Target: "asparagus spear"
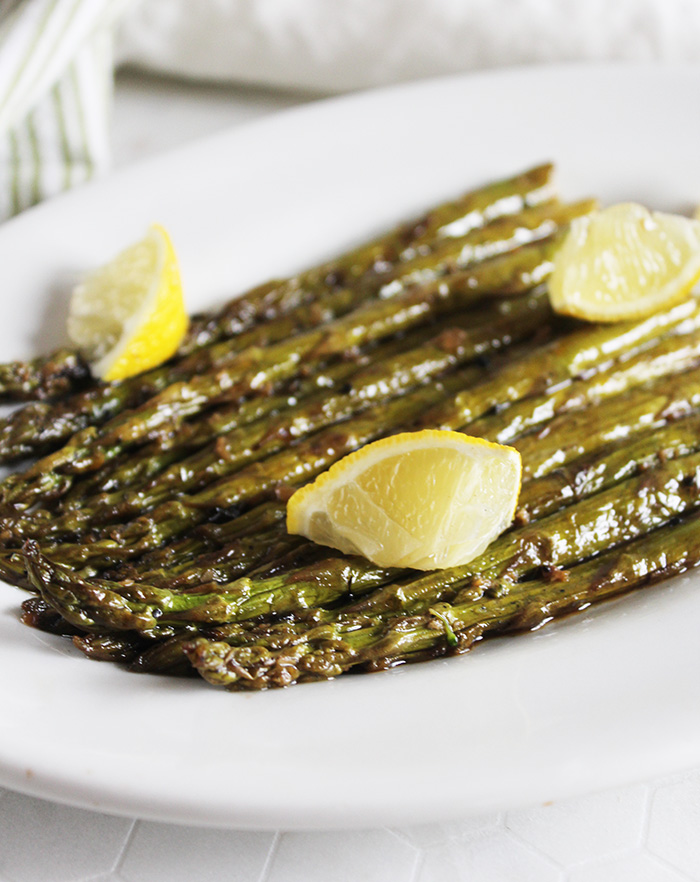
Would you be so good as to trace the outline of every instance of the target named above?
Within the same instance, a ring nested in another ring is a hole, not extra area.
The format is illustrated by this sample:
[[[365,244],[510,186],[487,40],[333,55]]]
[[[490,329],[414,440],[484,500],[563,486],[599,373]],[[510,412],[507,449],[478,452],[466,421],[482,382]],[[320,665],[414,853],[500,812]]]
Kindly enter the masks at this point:
[[[170,507],[166,506],[155,514],[155,521],[169,511],[173,516],[168,530],[184,529],[183,524],[195,521],[197,516],[194,511],[190,511],[189,519],[179,520],[180,511],[179,502]],[[684,389],[684,384],[687,385],[687,378],[681,378],[682,382],[675,381],[669,388],[668,384],[661,390],[665,396],[663,400],[663,407],[668,407],[674,401],[678,403],[679,395],[687,397],[687,393]],[[77,563],[83,561],[90,560],[90,553],[78,546],[67,546],[62,552],[77,555],[75,559]],[[133,531],[144,529],[145,525],[151,523],[153,519],[146,519],[139,523],[125,528],[125,530],[117,534],[120,541]],[[647,399],[640,402],[638,408],[642,422],[648,421],[649,414],[648,409],[649,403],[647,394]],[[115,557],[109,558],[115,562],[127,556],[132,556],[138,553],[136,549],[132,549],[127,552],[123,551],[119,552],[112,550],[108,552]],[[107,549],[114,549],[114,540],[103,542],[92,548],[93,554],[101,550],[106,553]],[[558,448],[559,433],[552,433],[549,441]],[[614,413],[615,425],[620,421],[616,412],[610,411]],[[675,398],[669,399],[668,392],[672,392]],[[526,471],[529,467],[529,460],[526,456]],[[595,428],[597,422],[593,421],[590,428]],[[590,416],[586,414],[586,421],[590,423]],[[563,428],[564,433],[568,426],[568,422]],[[537,447],[534,452],[537,453]],[[118,557],[120,553],[122,558]],[[151,529],[150,525],[147,529]],[[150,537],[154,541],[153,536]]]
[[[414,327],[427,315],[440,313],[474,300],[496,286],[503,293],[527,287],[534,273],[549,265],[548,254],[552,243],[523,248],[519,253],[491,261],[473,272],[461,274],[458,282],[409,293],[393,301],[367,305],[360,317],[341,319],[320,330],[301,335],[287,343],[243,354],[229,368],[194,378],[189,382],[175,384],[145,405],[122,418],[114,418],[98,433],[92,428],[79,432],[63,448],[19,478],[6,482],[6,492],[25,480],[46,471],[47,465],[52,470],[68,465],[74,470],[78,468],[82,458],[97,448],[102,459],[114,458],[126,447],[162,428],[222,401],[240,400],[245,394],[258,393],[269,383],[299,375],[312,363],[325,360],[331,354],[338,354],[358,343],[385,337],[399,330]],[[24,434],[29,430],[28,407],[18,414]],[[16,448],[16,433],[12,445]]]
[[[631,445],[625,440],[607,446],[591,455],[553,472],[547,477],[526,483],[522,489],[516,523],[521,525],[550,514],[559,508],[569,505],[669,460],[697,451],[700,446],[700,415],[694,414],[676,422],[645,434]],[[223,640],[239,645],[254,642],[262,633],[267,641],[283,626],[290,636],[298,636],[306,625],[309,629],[316,623],[326,622],[347,625],[353,616],[345,606],[331,610],[294,613],[299,622],[266,627],[250,625],[226,625],[213,628],[199,628],[200,634],[211,640]],[[182,645],[193,639],[193,632],[184,630],[134,654],[129,660],[132,670],[177,673],[188,672]],[[388,609],[380,612],[377,604],[371,613],[376,617],[397,614],[396,596],[390,595]],[[157,574],[153,572],[143,579],[147,582]],[[164,588],[169,584],[167,578],[159,584]],[[465,589],[462,594],[463,600],[471,589]],[[481,592],[477,585],[476,596]]]
[[[90,379],[90,369],[79,352],[63,347],[46,356],[40,356],[27,361],[17,361],[0,364],[0,399],[22,401],[35,399],[40,400],[67,394],[71,391],[78,389]]]
[[[271,613],[287,613],[330,604],[351,592],[370,596],[344,609],[340,615],[374,614],[401,609],[413,613],[447,598],[502,593],[523,576],[543,566],[562,567],[643,534],[699,506],[700,454],[692,454],[661,466],[531,525],[526,525],[494,542],[487,551],[471,563],[397,583],[403,572],[374,566],[361,558],[325,557],[301,569],[260,579],[243,577],[228,585],[206,584],[184,592],[126,580],[85,579],[58,563],[48,560],[32,540],[23,547],[29,576],[41,596],[74,625],[87,629],[134,629],[156,634],[159,628],[186,623],[223,623],[240,621]],[[325,619],[339,618],[330,612]]]
[[[370,288],[378,275],[377,286],[386,281],[387,269],[430,253],[434,243],[443,244],[455,235],[463,237],[500,218],[505,218],[546,202],[551,198],[551,165],[543,165],[515,177],[472,191],[456,201],[438,206],[426,215],[400,226],[386,234],[336,259],[286,280],[268,282],[229,302],[220,310],[194,317],[186,338],[181,347],[181,354],[188,354],[216,341],[240,334],[259,322],[282,318],[292,311],[316,302],[337,289],[361,280],[364,288]],[[62,348],[50,355],[23,362],[0,364],[0,398],[19,400],[41,399],[66,393],[79,386],[89,375],[86,365],[76,352]]]
[[[642,435],[637,443],[629,444],[627,439],[606,445],[581,460],[574,461],[569,468],[557,470],[547,477],[525,483],[521,491],[519,510],[515,521],[522,524],[551,513],[558,508],[591,495],[641,471],[675,457],[682,456],[697,450],[696,432],[700,425],[699,418],[695,413],[690,416],[668,424]],[[177,572],[177,564],[172,568],[178,553],[174,547],[168,546],[168,559],[162,561],[154,560],[150,570],[141,576],[134,572],[128,574],[147,582],[155,580],[156,584],[168,584]],[[207,581],[197,578],[198,565],[186,554],[191,578],[196,581]],[[202,551],[202,546],[196,544],[196,540],[185,540],[185,547],[192,554]],[[226,545],[226,537],[221,525],[216,525],[218,539]],[[596,423],[596,413],[589,413],[586,418],[593,428]],[[219,569],[222,578],[215,581],[225,581],[226,569]],[[619,432],[624,426],[624,421],[618,418],[617,427]],[[282,535],[284,531],[279,523],[278,535]],[[157,551],[152,553],[152,557],[159,555]],[[554,436],[551,443],[557,444]]]
[[[683,457],[700,450],[700,414],[693,414],[645,433],[631,444],[626,439],[610,444],[540,479],[526,482],[521,490],[515,524],[521,526],[542,518],[630,478],[678,457]],[[183,564],[142,571],[127,571],[127,575],[145,583],[175,589],[181,586],[199,585],[209,581],[221,583],[228,582],[243,574],[256,579],[265,578],[265,570],[244,571],[240,565],[250,559],[245,554],[238,556],[237,539],[217,550]],[[263,563],[263,552],[276,541],[280,544],[267,560],[278,560],[280,553],[286,552],[288,540],[299,537],[288,537],[281,521],[276,526],[253,540],[260,553],[259,563]],[[509,543],[504,537],[497,542]],[[123,578],[123,572],[113,578]]]
[[[662,528],[644,538],[562,572],[555,581],[544,579],[523,583],[510,593],[494,598],[454,605],[440,604],[420,616],[340,625],[322,624],[281,648],[267,647],[262,638],[252,645],[239,647],[200,637],[184,644],[184,649],[191,664],[210,683],[232,689],[261,689],[291,685],[298,681],[331,678],[351,669],[380,670],[402,663],[465,652],[486,635],[512,630],[532,629],[560,615],[586,608],[591,604],[685,572],[700,563],[700,520],[697,512],[677,525]]]
[[[129,460],[122,474],[156,473],[171,463],[177,463],[167,474],[181,480],[185,472],[201,472],[200,466],[220,467],[229,472],[235,467],[233,445],[237,445],[249,459],[259,459],[265,452],[260,446],[266,441],[266,450],[272,450],[317,427],[335,422],[371,405],[374,400],[383,400],[456,365],[519,340],[536,330],[541,331],[552,316],[546,297],[541,292],[530,298],[503,303],[497,310],[488,309],[454,316],[442,332],[430,337],[430,326],[412,333],[406,341],[415,340],[419,344],[413,349],[389,340],[378,347],[365,366],[349,367],[343,363],[323,372],[308,385],[307,397],[297,404],[298,392],[293,396],[267,396],[214,412],[195,423],[185,423],[180,430],[169,431],[167,443],[154,442]],[[64,495],[71,488],[74,478],[104,467],[103,447],[90,443],[95,434],[88,432],[85,445],[80,446],[83,436],[72,439],[72,456],[67,456],[65,450],[40,460],[24,473],[6,481],[2,489],[2,500],[16,509],[24,509],[39,499],[52,500]],[[215,437],[222,438],[204,456],[204,464],[197,456],[192,464],[184,463],[179,434],[187,446],[196,446]],[[343,390],[334,395],[328,392],[325,377],[336,386],[340,378],[347,380]],[[115,489],[119,499],[128,483],[118,480]],[[80,493],[77,507],[83,510],[91,503]],[[279,417],[275,417],[274,410],[283,410]],[[326,391],[318,392],[318,381]],[[266,419],[256,419],[261,412]]]
[[[83,446],[80,459],[59,459],[59,468],[63,468],[66,475],[84,477],[78,487],[73,488],[73,477],[59,479],[54,469],[54,459],[50,457],[37,461],[29,470],[12,474],[0,484],[0,500],[13,509],[24,510],[40,498],[43,502],[52,501],[73,491],[64,503],[68,507],[82,507],[91,492],[102,492],[130,486],[151,477],[167,466],[222,434],[247,425],[289,407],[322,389],[335,389],[355,373],[374,361],[389,358],[416,343],[420,345],[433,331],[429,328],[420,328],[403,338],[385,341],[369,350],[353,353],[346,359],[317,372],[311,377],[301,377],[275,394],[265,395],[211,411],[195,422],[182,423],[159,436],[139,452],[138,459],[131,456],[122,460],[104,462],[105,458],[100,448]],[[95,429],[85,432],[86,442],[95,436]],[[92,481],[85,479],[84,475],[93,470],[97,472]]]
[[[370,360],[364,353],[357,358],[350,358],[327,368],[311,378],[301,378],[295,386],[289,385],[276,393],[255,398],[211,411],[196,421],[181,423],[163,437],[150,442],[140,450],[137,457],[133,455],[98,465],[99,451],[92,451],[95,457],[92,461],[87,457],[81,461],[81,470],[70,474],[80,478],[78,484],[72,484],[61,500],[62,509],[81,508],[90,496],[144,484],[169,466],[223,435],[279,413],[323,389],[331,390],[339,387]],[[55,499],[49,488],[52,473],[47,465],[47,470],[40,473],[34,483],[24,475],[13,482],[0,486],[0,498],[18,510],[29,506],[38,493],[43,501]],[[375,358],[389,357],[397,348],[397,340],[377,348]]]
[[[607,547],[626,541],[689,511],[698,504],[698,490],[695,482],[700,468],[700,454],[694,453],[659,466],[530,524],[526,524],[496,540],[475,560],[463,566],[428,574],[410,582],[386,585],[347,609],[351,613],[369,613],[388,610],[423,611],[427,605],[442,599],[451,599],[463,592],[469,596],[499,591],[537,567],[561,567],[601,552]]]
[[[290,279],[271,283],[244,297],[235,299],[213,314],[194,317],[187,340],[182,348],[185,352],[228,336],[243,324],[268,319],[316,296],[318,291],[339,285],[348,285],[376,269],[381,271],[398,260],[408,260],[431,249],[432,243],[451,236],[462,236],[502,217],[506,217],[547,201],[554,196],[551,183],[552,165],[544,164],[511,178],[491,184],[468,193],[456,201],[443,204],[342,256]]]
[[[225,584],[252,573],[259,577],[264,573],[273,571],[278,572],[301,566],[300,558],[308,557],[310,550],[319,555],[319,547],[299,536],[287,534],[283,523],[278,523],[268,531],[238,538],[215,550],[199,556],[188,562],[181,562],[168,569],[162,568],[155,570],[134,570],[134,580],[176,591],[194,589],[203,584],[210,583]],[[124,569],[117,574],[117,580],[124,580]]]
[[[216,512],[225,512],[242,504],[251,505],[272,497],[279,488],[296,486],[320,473],[336,460],[366,443],[409,423],[423,410],[442,397],[446,390],[457,388],[473,378],[475,369],[468,368],[431,387],[424,387],[386,404],[379,414],[360,415],[339,426],[324,430],[260,463],[253,463],[232,476],[222,479],[200,493],[187,495],[159,506],[132,523],[108,528],[110,538],[93,541],[88,544],[62,544],[59,550],[61,561],[76,565],[93,564],[107,565],[136,557],[183,533]]]
[[[0,421],[0,459],[12,461],[50,448],[73,433],[113,418],[124,410],[137,406],[175,383],[184,381],[193,374],[223,367],[248,347],[263,346],[285,340],[298,331],[307,330],[349,311],[364,299],[357,291],[341,290],[330,294],[322,306],[315,304],[300,307],[295,313],[253,328],[241,334],[234,340],[200,349],[187,358],[175,363],[171,362],[115,384],[98,384],[56,403],[32,403]],[[23,429],[31,424],[41,433],[34,441]]]
[[[282,317],[259,324],[233,339],[202,348],[174,364],[171,370],[171,382],[227,364],[235,354],[253,346],[266,346],[345,315],[360,306],[378,293],[383,300],[393,297],[419,285],[425,285],[461,270],[472,269],[488,260],[551,237],[570,223],[572,219],[588,213],[596,206],[592,199],[570,204],[547,203],[495,222],[457,239],[446,239],[428,254],[418,256],[385,273],[372,275],[371,280],[330,292],[327,296],[308,305],[303,305]]]
[[[131,455],[103,464],[93,476],[86,476],[84,470],[96,465],[86,457],[80,463],[80,482],[71,488],[61,502],[62,509],[81,508],[88,496],[141,484],[156,476],[159,472],[222,435],[262,419],[285,411],[322,390],[340,389],[349,378],[372,364],[377,364],[422,344],[428,339],[451,326],[452,318],[447,317],[441,321],[348,354],[343,360],[286,383],[275,393],[246,400],[208,411],[195,421],[178,424],[140,450],[137,457]],[[25,506],[25,494],[32,495],[27,482],[23,476],[9,485],[0,485],[0,498],[18,508]],[[475,326],[483,319],[484,323],[491,322],[510,311],[512,304],[507,300],[498,304],[497,309],[472,314]],[[39,463],[40,481],[51,466]],[[44,499],[48,498],[47,488],[41,485],[38,489]],[[460,321],[467,316],[457,315],[455,319]],[[74,469],[67,464],[67,469],[72,473]]]
[[[88,631],[98,629],[136,630],[148,635],[167,634],[173,630],[168,626],[191,623],[234,620],[240,615],[245,616],[244,603],[253,616],[268,611],[273,600],[271,591],[255,593],[247,599],[244,579],[237,580],[236,589],[229,594],[222,590],[207,594],[201,591],[187,593],[127,582],[111,583],[107,580],[84,579],[69,568],[51,561],[43,555],[34,541],[29,539],[23,550],[30,579],[43,598],[69,622]],[[342,594],[340,586],[346,591],[349,583],[371,587],[382,579],[390,578],[392,571],[381,571],[366,562],[338,557],[309,568],[309,580],[287,586],[287,599],[293,598],[294,608],[317,605]]]
[[[524,292],[540,283],[551,269],[551,257],[556,245],[555,240],[543,240],[426,286],[410,290],[389,300],[370,301],[347,315],[324,326],[262,349],[252,348],[242,353],[220,369],[172,384],[141,406],[121,417],[116,416],[102,428],[95,441],[102,445],[106,457],[176,421],[198,414],[205,408],[261,393],[272,384],[301,375],[312,365],[318,364],[360,345],[385,338],[416,327],[429,319],[465,308],[488,295],[501,296]],[[77,401],[70,401],[48,408],[41,404],[32,404],[10,415],[0,426],[0,461],[8,461],[57,443],[88,424],[115,412],[114,402],[121,404],[130,384],[126,382],[86,393]],[[63,447],[64,462],[77,456],[75,444]]]
[[[608,325],[588,326],[547,344],[521,361],[507,366],[494,378],[486,379],[475,387],[455,394],[427,412],[420,420],[420,426],[456,429],[467,425],[490,410],[529,396],[541,394],[556,385],[581,375],[590,368],[629,353],[678,326],[690,318],[696,319],[700,308],[695,298],[691,299],[664,313],[658,313],[645,320]]]
[[[15,548],[2,548],[0,551],[0,579],[5,582],[12,585],[32,591],[32,586],[27,577],[24,560],[20,552]]]
[[[645,471],[671,459],[689,454],[700,449],[700,414],[693,413],[685,417],[642,433],[637,439],[624,438],[614,441],[568,464],[555,469],[541,478],[525,482],[520,492],[516,522],[526,523],[552,513],[559,508],[608,488],[637,473]]]
[[[689,334],[684,324],[684,334],[676,332],[636,354],[613,362],[611,366],[588,377],[565,382],[545,395],[529,397],[493,414],[489,414],[467,425],[466,429],[470,434],[488,438],[499,443],[508,444],[528,432],[549,422],[556,416],[601,403],[654,380],[682,373],[700,365],[700,330],[695,328]],[[700,326],[700,312],[693,318],[693,326]]]
[[[526,483],[522,488],[516,523],[521,525],[549,514],[564,506],[585,498],[670,459],[686,455],[698,449],[700,416],[693,415],[642,435],[637,443],[630,445],[626,442],[608,445],[566,468],[557,470],[550,476]],[[263,521],[262,532],[244,532],[244,540],[226,535],[231,526],[255,516],[255,508],[243,518],[234,520],[224,525],[210,525],[216,532],[215,544],[220,546],[212,552],[209,544],[193,538],[168,546],[166,559],[124,568],[107,578],[127,578],[161,587],[193,586],[212,581],[223,583],[250,572],[252,563],[258,566],[266,560],[279,562],[280,555],[285,554],[298,537],[289,537],[284,529],[282,508],[275,508],[277,521]],[[265,577],[265,570],[256,569],[254,575],[256,579]],[[507,544],[505,538],[497,541]]]
[[[286,505],[278,500],[274,500],[257,505],[237,517],[220,521],[212,521],[201,524],[194,530],[156,550],[145,554],[132,563],[120,564],[118,572],[138,580],[141,574],[147,576],[153,573],[162,573],[167,570],[169,574],[180,572],[180,567],[193,566],[200,555],[221,550],[241,537],[262,535],[270,531],[275,531],[277,535],[286,536],[285,522],[286,516]]]
[[[131,525],[111,531],[112,539],[93,542],[89,550],[79,545],[65,547],[61,553],[75,555],[76,564],[105,559],[105,565],[132,557],[184,531],[203,518],[198,510],[203,506],[224,510],[243,501],[247,503],[260,499],[260,490],[287,479],[285,475],[295,474],[294,456],[300,449],[295,447],[291,453],[282,454],[256,468],[250,467],[239,475],[214,485],[211,492],[200,494],[160,507]],[[667,316],[663,322],[656,317],[633,326],[625,325],[615,333],[614,329],[595,329],[578,332],[560,342],[554,351],[550,348],[546,350],[550,365],[561,372],[570,370],[568,364],[578,364],[581,368],[590,367],[595,358],[607,357],[622,349],[622,344],[637,343],[671,322]],[[511,370],[507,367],[488,384],[484,409],[490,405],[495,385],[501,401],[508,395],[521,393],[524,388],[513,380]],[[676,321],[694,315],[697,309],[695,302],[691,301],[677,308]],[[507,383],[503,383],[500,378],[505,373]],[[217,497],[218,489],[223,489],[223,495]],[[18,525],[16,531],[20,533],[22,526]],[[310,448],[313,459],[313,440]],[[284,471],[278,472],[281,463]]]
[[[133,662],[145,649],[153,644],[139,635],[128,635],[122,634],[116,635],[108,633],[98,634],[85,634],[81,633],[72,637],[73,644],[83,652],[90,659],[101,661],[108,661],[118,663],[126,663]],[[185,675],[188,673],[183,665],[180,675]]]
[[[668,420],[688,413],[700,406],[700,370],[696,369],[651,382],[598,405],[593,412],[587,409],[557,416],[540,431],[526,435],[512,442],[523,458],[523,480],[542,477],[555,469],[608,443],[621,438],[631,439],[642,431],[662,425]]]
[[[551,237],[575,218],[593,211],[597,204],[595,200],[588,199],[573,203],[546,202],[517,214],[505,217],[456,238],[444,238],[436,243],[427,254],[419,253],[413,258],[384,274],[375,275],[367,286],[372,293],[378,293],[381,298],[385,299],[395,296],[413,286],[426,284],[453,272],[471,268],[488,260],[540,240]]]
[[[77,636],[81,634],[80,630],[71,625],[57,613],[54,609],[38,596],[33,596],[23,602],[21,621],[25,624],[43,631],[61,636]],[[139,648],[145,648],[142,640]]]
[[[513,305],[509,313],[489,325],[483,323],[470,330],[470,317],[417,348],[361,370],[337,393],[322,392],[289,409],[278,417],[272,417],[219,437],[214,444],[187,458],[179,460],[147,487],[125,493],[122,488],[95,501],[86,500],[84,505],[45,522],[36,522],[36,513],[26,522],[17,521],[16,527],[24,536],[41,537],[70,535],[84,528],[134,516],[165,502],[175,494],[190,493],[202,489],[213,481],[234,473],[248,463],[256,462],[281,450],[297,439],[366,411],[481,355],[532,334],[552,315],[547,300],[543,295]],[[22,503],[50,492],[55,479],[63,489],[66,485],[66,478],[43,468],[37,479],[23,490]]]
[[[47,512],[45,519],[37,520],[36,512],[28,522],[17,521],[14,529],[25,537],[46,538],[73,534],[88,527],[145,512],[149,508],[166,501],[173,492],[191,491],[210,481],[235,471],[246,461],[256,460],[284,446],[284,441],[293,437],[293,428],[288,421],[276,424],[261,426],[263,442],[270,437],[272,444],[261,443],[259,434],[245,432],[234,438],[225,458],[221,459],[206,452],[183,461],[164,474],[162,479],[148,490],[125,495],[116,492],[99,504],[87,505],[79,510],[69,512],[60,517],[52,516]],[[542,420],[543,412],[549,417],[567,405],[578,404],[587,398],[600,399],[619,391],[626,385],[668,371],[680,372],[690,364],[696,363],[700,354],[700,344],[692,334],[690,342],[683,336],[669,338],[656,347],[628,360],[616,371],[580,383],[581,391],[573,384],[553,393],[554,405],[546,399],[527,399],[524,403]],[[509,440],[490,428],[490,418],[485,418],[469,426],[471,434],[484,435],[498,441]],[[362,402],[366,386],[360,373],[351,392],[350,400],[358,399]],[[333,409],[333,397],[325,398],[320,402],[320,417],[339,416]],[[305,432],[319,427],[313,425],[313,415],[306,407],[301,409],[300,417]],[[518,411],[517,424],[522,424],[523,406],[513,405]],[[396,365],[391,364],[386,377],[396,376]],[[347,396],[335,396],[347,402]],[[497,421],[502,418],[497,414],[492,419]]]

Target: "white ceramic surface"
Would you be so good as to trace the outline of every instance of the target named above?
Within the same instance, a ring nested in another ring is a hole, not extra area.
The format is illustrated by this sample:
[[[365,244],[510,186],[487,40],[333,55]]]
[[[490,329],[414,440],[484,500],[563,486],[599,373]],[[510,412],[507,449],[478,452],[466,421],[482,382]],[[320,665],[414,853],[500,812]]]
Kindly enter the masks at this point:
[[[467,657],[260,695],[230,695],[194,682],[141,677],[86,661],[65,642],[24,628],[16,621],[21,592],[0,585],[0,783],[19,790],[96,809],[197,824],[261,828],[293,828],[401,824],[517,806],[589,792],[700,763],[700,653],[695,626],[700,609],[695,576],[649,590],[526,636],[486,644]],[[0,289],[3,293],[2,358],[27,354],[60,341],[66,280],[107,257],[157,219],[170,228],[180,254],[192,309],[265,278],[303,266],[458,190],[551,157],[559,163],[562,192],[573,197],[594,192],[610,202],[633,197],[665,209],[686,209],[700,195],[697,118],[691,112],[700,93],[700,71],[618,67],[531,69],[449,79],[340,99],[284,113],[146,163],[24,214],[0,229]]]

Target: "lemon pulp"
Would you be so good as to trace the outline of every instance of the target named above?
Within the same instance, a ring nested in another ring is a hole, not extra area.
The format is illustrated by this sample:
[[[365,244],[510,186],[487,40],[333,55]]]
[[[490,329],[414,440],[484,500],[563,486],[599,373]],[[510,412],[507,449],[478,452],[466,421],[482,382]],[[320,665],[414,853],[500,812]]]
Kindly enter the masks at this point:
[[[186,331],[188,324],[176,254],[168,234],[160,225],[153,225],[144,239],[129,247],[108,263],[91,274],[74,290],[71,300],[68,322],[68,335],[85,355],[95,376],[106,381],[115,381],[140,373],[164,362],[175,353]]]
[[[521,480],[521,459],[516,450],[456,432],[427,430],[394,436],[372,443],[341,460],[310,484],[297,491],[289,500],[287,512],[288,530],[347,553],[363,555],[380,566],[431,569],[462,565],[477,556],[513,521]]]
[[[611,322],[645,317],[683,300],[700,277],[700,222],[694,219],[658,212],[651,212],[637,203],[623,203],[574,220],[556,257],[549,285],[551,302],[556,311],[591,321]]]

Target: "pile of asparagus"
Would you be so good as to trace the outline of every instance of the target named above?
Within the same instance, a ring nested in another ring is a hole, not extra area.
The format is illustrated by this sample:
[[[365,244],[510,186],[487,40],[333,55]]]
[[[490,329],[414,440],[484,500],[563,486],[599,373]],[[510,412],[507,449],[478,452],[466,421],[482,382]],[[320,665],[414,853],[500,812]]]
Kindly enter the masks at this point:
[[[562,203],[555,197],[550,164],[467,193],[332,261],[287,279],[270,281],[212,313],[196,316],[177,356],[161,367],[113,385],[94,382],[79,354],[65,349],[32,361],[0,365],[0,391],[6,400],[28,402],[0,420],[0,462],[23,465],[0,484],[0,575],[33,594],[23,604],[23,622],[69,638],[90,658],[120,662],[135,671],[198,675],[231,689],[265,689],[466,651],[483,636],[532,627],[597,601],[686,570],[700,561],[700,303],[694,298],[642,321],[606,326],[581,324],[552,314],[545,287],[553,256],[570,220],[593,210],[594,202]],[[515,446],[523,457],[524,480],[515,524],[469,565],[426,574],[380,567],[286,533],[285,502],[291,493],[349,452],[384,435],[427,427],[455,429]]]

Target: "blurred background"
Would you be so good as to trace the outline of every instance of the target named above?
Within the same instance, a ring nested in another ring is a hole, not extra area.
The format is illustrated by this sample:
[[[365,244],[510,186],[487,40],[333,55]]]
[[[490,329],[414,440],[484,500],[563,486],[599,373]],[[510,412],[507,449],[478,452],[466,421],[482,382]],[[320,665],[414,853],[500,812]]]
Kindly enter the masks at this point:
[[[269,112],[331,94],[454,73],[536,63],[608,60],[686,62],[697,59],[700,42],[700,4],[692,0],[589,0],[385,0],[147,0],[0,0],[0,217],[6,217],[58,191],[144,155]]]

